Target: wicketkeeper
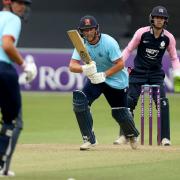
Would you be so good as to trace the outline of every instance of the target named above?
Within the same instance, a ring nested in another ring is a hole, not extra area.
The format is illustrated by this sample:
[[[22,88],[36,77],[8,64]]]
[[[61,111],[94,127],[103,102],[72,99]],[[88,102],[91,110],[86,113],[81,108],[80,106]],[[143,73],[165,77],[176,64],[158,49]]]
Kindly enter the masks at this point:
[[[133,50],[137,48],[137,53],[134,59],[134,68],[130,73],[128,99],[128,105],[133,115],[133,111],[137,104],[140,95],[141,89],[141,85],[146,84],[152,85],[152,84],[156,85],[160,85],[160,89],[161,99],[160,98],[161,106],[161,145],[166,146],[171,145],[170,138],[170,133],[169,110],[169,102],[167,96],[166,98],[166,93],[164,84],[164,80],[165,74],[162,68],[162,59],[165,52],[167,50],[169,54],[171,61],[173,69],[174,78],[176,79],[180,78],[180,64],[179,59],[177,55],[176,48],[176,42],[174,36],[170,32],[165,29],[168,23],[169,17],[168,13],[165,7],[161,6],[156,6],[158,7],[154,7],[150,15],[150,26],[139,28],[135,33],[132,39],[124,50],[123,53],[123,58],[125,62],[130,55]],[[123,130],[120,131],[120,137],[113,144],[126,144],[128,141],[124,135]],[[155,103],[157,103],[155,95],[154,94],[154,99]]]
[[[95,100],[100,97],[101,94],[105,94],[104,95],[111,108],[111,112],[113,117],[122,128],[126,138],[130,140],[130,144],[133,149],[137,149],[137,138],[139,133],[134,124],[131,113],[127,107],[127,98],[128,76],[127,70],[124,67],[124,63],[120,49],[118,44],[115,39],[110,36],[106,34],[100,33],[98,24],[96,20],[93,16],[87,15],[82,17],[79,24],[78,29],[81,35],[84,39],[84,42],[91,57],[93,61],[91,64],[81,65],[80,62],[81,58],[76,49],[74,51],[69,65],[70,71],[77,73],[84,73],[87,77],[87,82],[82,90],[77,90],[73,92],[73,107],[76,117],[82,136],[83,140],[83,144],[80,146],[80,150],[85,150],[89,149],[97,144],[97,142],[93,128],[93,120],[92,115],[90,111],[90,107]]]

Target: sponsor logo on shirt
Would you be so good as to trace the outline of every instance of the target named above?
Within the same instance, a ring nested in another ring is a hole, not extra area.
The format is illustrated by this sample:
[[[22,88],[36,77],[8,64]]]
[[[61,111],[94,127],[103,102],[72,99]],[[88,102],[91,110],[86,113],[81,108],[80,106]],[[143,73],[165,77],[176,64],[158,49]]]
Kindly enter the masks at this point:
[[[155,59],[157,56],[159,52],[159,50],[152,49],[146,48],[146,53],[148,54],[145,56],[151,59]]]
[[[149,43],[149,41],[145,40],[143,40],[143,43]]]

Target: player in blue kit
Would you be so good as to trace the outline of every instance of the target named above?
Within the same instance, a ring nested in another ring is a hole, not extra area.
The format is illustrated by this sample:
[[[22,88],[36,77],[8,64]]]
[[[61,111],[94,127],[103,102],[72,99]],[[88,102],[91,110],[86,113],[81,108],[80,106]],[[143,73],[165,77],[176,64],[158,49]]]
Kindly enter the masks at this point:
[[[96,20],[93,16],[87,15],[81,18],[78,29],[81,35],[84,39],[85,44],[93,62],[89,64],[83,65],[79,64],[81,59],[76,49],[74,50],[69,66],[70,71],[77,73],[84,73],[87,77],[87,82],[82,90],[75,90],[73,93],[73,107],[76,117],[83,139],[83,143],[80,147],[80,150],[87,150],[96,145],[97,143],[95,135],[93,128],[93,119],[90,111],[90,107],[95,100],[103,93],[111,108],[112,116],[122,128],[125,135],[129,140],[132,148],[135,149],[137,148],[137,138],[139,133],[134,124],[131,113],[127,107],[127,97],[128,79],[128,75],[127,71],[124,67],[124,64],[119,46],[115,39],[110,36],[106,34],[100,33],[98,24]]]
[[[32,81],[35,77],[37,73],[36,65],[32,62],[25,62],[16,47],[19,37],[21,29],[21,19],[23,19],[26,12],[32,2],[29,0],[3,0],[3,9],[0,13],[0,75],[0,108],[2,116],[1,123],[2,124],[0,132],[0,176],[15,176],[14,172],[9,171],[10,162],[22,127],[21,102],[21,98],[20,89],[18,81],[18,75],[13,65],[15,63],[22,67],[23,72],[24,70],[25,80],[28,82]]]

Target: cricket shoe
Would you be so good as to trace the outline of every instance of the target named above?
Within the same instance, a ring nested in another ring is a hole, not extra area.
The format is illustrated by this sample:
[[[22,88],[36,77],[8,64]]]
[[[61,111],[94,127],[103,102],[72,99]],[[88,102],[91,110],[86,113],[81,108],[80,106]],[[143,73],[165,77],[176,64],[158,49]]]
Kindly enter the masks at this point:
[[[163,138],[161,142],[161,145],[164,146],[170,146],[171,144],[170,140],[166,138]]]
[[[92,144],[88,141],[86,141],[80,146],[80,150],[84,151],[82,150],[88,150],[96,146],[98,144],[97,140],[94,144]]]
[[[3,170],[1,170],[0,173],[0,177],[14,177],[15,175],[15,173],[14,172],[9,170],[10,171],[6,172]]]
[[[128,139],[123,135],[119,136],[113,143],[115,145],[123,145],[128,144],[129,140],[130,139]]]
[[[132,149],[137,149],[138,145],[138,137],[130,137],[129,139],[130,145]]]

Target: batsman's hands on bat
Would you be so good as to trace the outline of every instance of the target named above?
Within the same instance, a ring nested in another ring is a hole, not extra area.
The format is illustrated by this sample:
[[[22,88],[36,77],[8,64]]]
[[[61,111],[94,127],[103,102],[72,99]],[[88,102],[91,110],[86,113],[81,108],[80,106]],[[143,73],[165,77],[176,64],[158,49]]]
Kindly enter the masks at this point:
[[[35,79],[37,75],[37,69],[36,65],[34,61],[34,58],[30,55],[28,56],[27,56],[25,61],[24,62],[22,66],[24,72],[22,73],[20,78],[19,81],[21,83],[29,83]]]
[[[82,70],[84,74],[88,77],[93,75],[93,74],[97,73],[97,70],[96,63],[93,61],[89,64],[82,65]]]
[[[91,76],[88,77],[90,80],[92,84],[97,84],[105,82],[106,78],[106,74],[103,72],[98,72],[100,73],[96,73]]]

